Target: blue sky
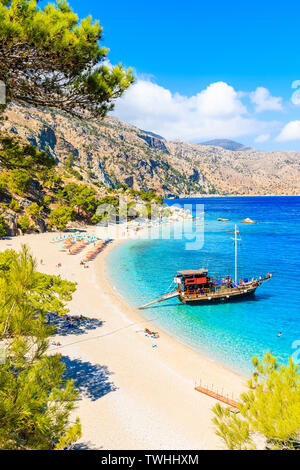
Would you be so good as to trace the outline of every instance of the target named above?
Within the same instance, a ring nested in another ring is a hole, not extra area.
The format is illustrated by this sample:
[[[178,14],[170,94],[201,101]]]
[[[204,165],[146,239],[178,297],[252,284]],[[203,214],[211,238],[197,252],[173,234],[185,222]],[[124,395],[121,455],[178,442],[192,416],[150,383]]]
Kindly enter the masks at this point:
[[[193,0],[184,2],[166,0],[146,2],[136,1],[126,2],[117,0],[113,2],[90,0],[70,0],[71,8],[82,17],[90,15],[99,20],[104,29],[104,45],[110,48],[109,57],[111,64],[121,62],[126,66],[133,66],[137,79],[136,83],[116,106],[115,115],[142,128],[160,133],[168,138],[177,138],[197,142],[216,137],[229,137],[260,149],[271,150],[275,149],[300,150],[300,98],[293,94],[298,88],[292,89],[292,83],[300,79],[299,59],[300,55],[300,2],[295,0],[276,2],[268,0],[243,2],[234,0],[205,2]]]

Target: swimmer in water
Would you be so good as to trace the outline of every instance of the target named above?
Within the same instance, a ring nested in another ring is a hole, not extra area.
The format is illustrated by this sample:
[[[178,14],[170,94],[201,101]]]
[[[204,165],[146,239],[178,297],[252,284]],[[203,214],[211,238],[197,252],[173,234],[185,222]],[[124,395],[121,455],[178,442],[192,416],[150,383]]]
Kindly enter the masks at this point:
[[[282,332],[278,332],[280,333],[276,336],[280,337],[282,334]]]

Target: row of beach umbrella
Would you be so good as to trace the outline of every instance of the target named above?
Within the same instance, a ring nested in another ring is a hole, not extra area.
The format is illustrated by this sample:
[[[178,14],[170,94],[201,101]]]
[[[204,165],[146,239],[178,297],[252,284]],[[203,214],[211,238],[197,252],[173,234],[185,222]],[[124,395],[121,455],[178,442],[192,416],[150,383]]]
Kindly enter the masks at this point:
[[[101,240],[95,244],[94,248],[88,251],[82,261],[84,262],[93,260],[102,249],[108,242],[108,240],[103,241]]]
[[[77,232],[71,234],[63,235],[55,237],[52,238],[51,243],[64,242],[69,240],[73,240],[73,242],[76,242],[77,240],[85,238],[86,239],[90,242],[92,241],[96,241],[98,238],[98,237],[94,235],[92,236],[87,233],[82,234],[81,232]]]
[[[84,239],[80,239],[80,240],[73,244],[70,248],[68,253],[72,255],[76,254],[80,251],[89,243],[88,241]]]

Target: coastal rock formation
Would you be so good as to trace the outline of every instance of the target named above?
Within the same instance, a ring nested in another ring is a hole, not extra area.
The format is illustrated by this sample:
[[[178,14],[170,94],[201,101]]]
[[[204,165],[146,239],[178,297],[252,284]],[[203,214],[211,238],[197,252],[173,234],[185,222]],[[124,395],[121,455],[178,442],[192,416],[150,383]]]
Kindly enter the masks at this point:
[[[153,190],[165,196],[175,196],[212,194],[227,195],[296,195],[300,193],[300,152],[265,152],[237,147],[233,150],[228,150],[219,146],[194,144],[177,141],[167,141],[162,137],[147,131],[143,131],[116,118],[109,116],[103,121],[85,121],[70,117],[64,113],[45,108],[37,109],[29,106],[9,105],[6,114],[6,119],[1,122],[1,128],[23,138],[46,151],[59,162],[63,163],[70,153],[74,156],[73,168],[77,171],[84,170],[90,172],[94,182],[98,181],[108,188],[114,188],[120,184],[126,184],[134,189]]]
[[[241,222],[248,224],[257,224],[257,222],[252,220],[253,219],[247,218],[246,218]]]

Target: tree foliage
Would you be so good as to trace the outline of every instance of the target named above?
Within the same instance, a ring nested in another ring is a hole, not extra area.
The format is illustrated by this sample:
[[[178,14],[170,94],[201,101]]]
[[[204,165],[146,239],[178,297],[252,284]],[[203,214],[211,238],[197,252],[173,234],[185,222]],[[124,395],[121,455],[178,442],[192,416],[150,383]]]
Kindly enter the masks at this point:
[[[12,198],[9,205],[9,208],[16,212],[19,212],[20,210],[20,205],[18,201],[16,199]]]
[[[57,354],[49,356],[45,355],[48,345],[48,336],[54,330],[45,323],[44,318],[46,310],[55,311],[54,297],[68,299],[75,286],[70,283],[62,289],[60,277],[54,280],[54,276],[46,276],[36,271],[36,262],[24,245],[19,255],[11,249],[0,254],[0,332],[1,346],[5,348],[5,363],[0,365],[0,449],[49,449],[69,447],[80,437],[80,425],[77,419],[74,425],[69,426],[69,416],[74,407],[77,392],[72,381],[66,380],[64,376],[65,367]]]
[[[31,178],[28,172],[24,169],[13,169],[8,175],[8,185],[12,192],[13,192],[19,195],[24,195],[28,189],[29,186],[31,181]]]
[[[22,168],[31,170],[45,168],[51,168],[55,165],[55,161],[47,153],[38,151],[36,147],[31,144],[22,144],[19,140],[14,137],[9,137],[5,135],[0,135],[0,164],[5,168],[13,170]],[[1,58],[0,63],[1,65]]]
[[[29,362],[22,358],[23,354],[28,353],[28,343],[15,340],[12,345],[11,350],[7,356],[5,364],[0,366],[0,449],[30,450],[50,450],[56,447],[61,448],[62,442],[65,446],[69,446],[80,437],[80,426],[78,420],[74,426],[68,426],[70,412],[74,409],[74,401],[78,395],[71,380],[64,383],[63,375],[65,368],[58,355],[48,357],[44,355]],[[14,372],[17,366],[18,372]]]
[[[17,222],[18,226],[22,231],[22,232],[26,232],[30,227],[31,226],[29,218],[29,217],[25,214],[20,217],[19,217]]]
[[[0,217],[0,238],[5,236],[7,232],[7,225],[3,216],[1,214]]]
[[[99,203],[96,197],[96,191],[92,188],[85,185],[80,185],[73,183],[64,186],[64,188],[58,193],[58,197],[60,198],[69,205],[76,208],[79,213],[85,212],[90,215],[94,213]]]
[[[67,226],[68,222],[74,220],[74,213],[72,207],[64,206],[60,206],[50,211],[49,223],[50,227],[54,227],[59,230],[65,230]]]
[[[36,271],[36,264],[25,245],[19,255],[13,250],[7,250],[0,253],[0,286],[1,298],[3,303],[0,312],[0,335],[5,336],[32,334],[42,328],[46,313],[52,312],[60,315],[69,312],[64,303],[71,300],[72,294],[76,288],[76,284],[69,281],[63,280],[58,276],[44,274]]]
[[[268,352],[261,363],[255,356],[253,360],[255,371],[249,383],[249,391],[240,396],[240,415],[232,415],[229,410],[224,408],[218,404],[214,408],[214,423],[217,429],[217,433],[229,449],[252,449],[256,447],[255,441],[257,437],[264,439],[266,449],[278,450],[285,449],[300,449],[300,374],[291,357],[288,366],[278,363],[275,357]]]
[[[38,8],[36,0],[0,0],[0,54],[1,60],[0,79],[6,84],[8,100],[12,100],[36,106],[56,107],[76,116],[85,116],[102,117],[113,108],[113,101],[127,89],[133,81],[131,70],[126,71],[120,64],[114,67],[110,67],[104,64],[108,50],[99,45],[102,35],[102,29],[97,21],[93,22],[90,16],[80,21],[65,0],[57,0],[56,5],[49,4],[42,8]]]
[[[40,207],[37,203],[33,203],[26,208],[26,212],[32,219],[36,219],[40,217],[41,212],[43,209],[43,207]]]

